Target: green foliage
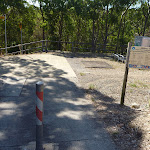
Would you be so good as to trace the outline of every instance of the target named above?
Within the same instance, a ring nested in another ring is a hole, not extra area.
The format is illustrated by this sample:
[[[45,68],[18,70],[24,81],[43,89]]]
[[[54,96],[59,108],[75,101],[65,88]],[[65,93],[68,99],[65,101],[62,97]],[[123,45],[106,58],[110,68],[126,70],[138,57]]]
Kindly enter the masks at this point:
[[[84,75],[86,74],[81,72],[80,75],[82,76],[86,76]]]
[[[138,86],[138,85],[134,83],[133,83],[128,84],[132,87],[133,87],[137,88]]]
[[[115,52],[122,53],[125,51],[120,45],[125,45],[130,41],[137,35],[149,35],[150,24],[149,13],[149,9],[150,7],[148,1],[141,1],[141,7],[137,8],[133,8],[137,2],[137,0],[110,0],[112,1],[104,0],[32,0],[35,2],[37,1],[39,3],[39,7],[30,5],[24,0],[14,0],[10,1],[0,0],[0,15],[7,14],[7,31],[8,45],[12,45],[19,44],[21,41],[19,25],[20,21],[22,24],[23,43],[26,42],[35,41],[45,39],[56,41],[65,41],[74,42],[73,47],[74,50],[86,51],[99,52],[107,52],[107,50],[111,50]],[[72,50],[72,44],[64,44],[51,42],[51,49]],[[4,21],[0,19],[0,46],[5,47],[5,37],[4,33],[5,29]],[[80,45],[75,43],[81,43],[86,43],[90,43],[88,44]],[[115,45],[117,46],[110,46]]]
[[[35,25],[34,21],[33,21],[35,17],[35,13],[34,8],[33,6],[27,6],[25,7],[22,2],[22,5],[14,7],[14,6],[9,7],[7,10],[6,17],[7,15],[6,25],[7,23],[7,42],[8,46],[16,45],[17,44],[21,43],[21,34],[19,26],[20,23],[22,23],[22,32],[23,38],[22,36],[23,42],[29,42],[30,40],[31,35],[32,37],[34,27]],[[5,40],[4,42],[5,34],[5,28],[4,21],[2,20],[0,20],[0,32],[1,30],[0,41],[1,44],[4,48],[4,46]],[[16,4],[18,4],[17,2]],[[13,49],[12,51],[14,51]]]
[[[96,88],[94,84],[90,84],[89,86],[89,90],[95,90]]]
[[[129,83],[130,88],[131,87],[138,88],[148,88],[148,85],[144,83],[143,82],[138,80],[139,81],[134,81],[133,83]]]

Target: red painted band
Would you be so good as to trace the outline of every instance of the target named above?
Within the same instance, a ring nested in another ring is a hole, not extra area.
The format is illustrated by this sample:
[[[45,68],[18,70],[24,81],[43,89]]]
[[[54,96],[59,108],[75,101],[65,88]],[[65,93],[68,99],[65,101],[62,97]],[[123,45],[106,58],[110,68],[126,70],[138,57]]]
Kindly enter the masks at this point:
[[[36,115],[41,122],[42,122],[42,113],[44,113],[40,111],[36,105]]]
[[[43,101],[43,92],[40,92],[36,91],[36,94],[38,98],[42,101]]]

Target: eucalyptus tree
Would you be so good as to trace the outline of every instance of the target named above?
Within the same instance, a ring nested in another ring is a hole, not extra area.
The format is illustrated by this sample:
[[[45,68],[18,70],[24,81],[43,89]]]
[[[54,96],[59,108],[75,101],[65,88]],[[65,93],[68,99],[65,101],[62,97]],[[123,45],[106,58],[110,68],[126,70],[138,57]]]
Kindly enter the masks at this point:
[[[13,45],[21,43],[21,34],[19,26],[20,22],[22,25],[22,36],[23,42],[29,42],[33,34],[33,32],[35,24],[34,20],[35,16],[35,12],[33,7],[32,6],[28,6],[21,10],[21,11],[16,8],[9,8],[9,13],[7,19],[7,33],[8,45]]]
[[[79,47],[86,48],[86,45],[81,45],[77,43],[89,43],[90,35],[90,21],[88,17],[87,17],[88,15],[87,10],[87,6],[88,4],[86,0],[85,1],[81,0],[69,0],[69,11],[71,15],[71,16],[74,21],[72,22],[74,27],[73,32],[73,40],[75,43],[76,50],[78,50]]]
[[[59,48],[60,50],[62,46],[61,45],[64,24],[64,19],[66,14],[67,16],[68,2],[67,0],[43,0],[44,6],[43,4],[43,9],[47,18],[49,27],[49,32],[52,37],[49,37],[54,40],[58,40],[59,42]]]
[[[34,11],[37,11],[37,18],[36,19],[40,20],[38,25],[37,26],[37,28],[39,28],[38,26],[41,25],[40,26],[41,30],[42,28],[42,39],[45,40],[46,33],[45,33],[47,25],[47,24],[44,8],[45,4],[43,0],[31,0],[33,5],[34,6],[36,10]],[[40,13],[41,16],[39,16]]]
[[[76,43],[81,42],[81,34],[83,34],[82,31],[82,25],[84,13],[84,4],[83,0],[70,0],[69,3],[69,4],[71,7],[72,16],[74,19],[75,29],[74,31],[76,32],[74,37],[74,41],[78,42]]]
[[[147,1],[142,1],[141,3],[141,7],[144,19],[144,23],[142,32],[142,36],[146,35],[145,34],[146,29],[149,23],[150,26],[149,16],[150,18],[150,0],[145,0]]]
[[[113,34],[114,34],[115,30],[114,31],[114,26],[117,22],[118,24],[117,12],[116,14],[118,7],[119,6],[117,6],[115,1],[111,1],[106,0],[102,1],[102,11],[100,13],[100,31],[103,45],[103,49],[104,51],[106,50],[106,46],[108,42],[108,37]]]
[[[96,50],[96,43],[97,39],[96,34],[96,23],[98,23],[99,14],[102,9],[102,2],[99,0],[87,0],[87,7],[86,5],[87,9],[87,18],[91,20],[92,26],[91,25],[92,29],[92,33],[91,36],[92,34],[91,38],[92,40],[91,39],[92,45],[92,52],[95,52]],[[97,35],[98,37],[98,34]]]
[[[128,14],[127,17],[127,22],[130,22],[130,26],[132,29],[132,31],[134,35],[143,36],[149,31],[150,23],[149,19],[150,11],[150,7],[149,0],[145,1],[141,1],[141,6],[138,8],[132,8],[131,11],[130,9]]]
[[[123,37],[125,29],[124,30],[125,26],[125,18],[128,11],[132,5],[136,4],[137,0],[119,0],[121,1],[116,1],[116,5],[117,4],[119,8],[117,9],[120,11],[117,11],[118,15],[119,20],[118,18],[118,20],[119,24],[117,33],[116,42],[116,51],[114,52],[118,52],[119,43],[120,44],[124,44],[123,39],[125,37]],[[122,36],[120,39],[121,29],[122,31]]]
[[[0,0],[0,13],[2,14],[7,13],[7,12],[10,7],[17,8],[21,10],[23,7],[24,9],[24,4],[27,2],[24,0]]]
[[[39,8],[42,19],[42,26],[41,24],[43,36],[43,40],[45,40],[45,34],[46,22],[44,10],[43,11],[44,4],[42,0],[38,0],[39,4]]]
[[[11,11],[14,9],[17,9],[19,13],[23,12],[21,11],[24,10],[26,2],[27,1],[21,0],[15,0],[11,1],[7,0],[0,0],[0,16],[6,14],[7,18],[7,34],[9,34],[10,33],[9,26],[10,28],[9,24],[10,22],[9,21],[11,17],[12,13],[11,15]],[[0,39],[0,46],[4,46],[4,40],[5,30],[4,21],[2,20],[0,20],[0,32],[1,30]],[[11,42],[9,35],[8,37],[8,45],[10,40]],[[16,32],[13,32],[13,36],[15,33]],[[15,18],[17,16],[14,16],[14,20]],[[14,27],[12,26],[11,26],[12,28]]]

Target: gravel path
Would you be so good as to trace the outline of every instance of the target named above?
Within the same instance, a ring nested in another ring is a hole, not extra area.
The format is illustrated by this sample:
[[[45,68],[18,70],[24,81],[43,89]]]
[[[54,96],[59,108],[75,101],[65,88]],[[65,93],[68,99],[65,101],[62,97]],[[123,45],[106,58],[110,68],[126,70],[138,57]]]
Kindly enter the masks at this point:
[[[129,69],[129,74],[128,78],[126,94],[125,99],[125,106],[120,108],[120,100],[123,81],[125,69],[125,64],[113,61],[109,58],[99,57],[88,57],[86,55],[71,57],[69,55],[65,55],[68,61],[75,72],[81,85],[85,90],[88,98],[92,100],[98,115],[99,120],[103,121],[107,130],[111,135],[120,150],[150,150],[150,125],[149,127],[150,120],[150,115],[149,111],[150,103],[150,83],[149,81],[150,71],[147,70]],[[112,66],[112,69],[106,68],[87,68],[83,61],[99,61],[104,62]],[[133,108],[135,102],[138,108]]]

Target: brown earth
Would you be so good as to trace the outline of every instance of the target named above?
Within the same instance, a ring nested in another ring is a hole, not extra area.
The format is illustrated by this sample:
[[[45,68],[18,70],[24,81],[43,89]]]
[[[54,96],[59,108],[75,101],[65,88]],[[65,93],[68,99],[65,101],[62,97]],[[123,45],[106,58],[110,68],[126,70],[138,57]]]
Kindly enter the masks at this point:
[[[78,55],[72,57],[65,55],[68,61],[72,67],[76,74],[82,87],[85,89],[86,95],[92,101],[94,105],[98,115],[98,119],[103,122],[106,129],[110,134],[116,144],[120,150],[150,150],[150,83],[149,79],[150,75],[150,71],[146,70],[133,69],[129,69],[128,81],[127,84],[125,100],[125,105],[122,107],[120,104],[120,100],[125,69],[125,64],[118,62],[114,61],[109,57],[100,57],[96,56],[92,57],[88,57],[87,55],[78,56]],[[100,63],[98,68],[96,62],[102,62],[102,68]],[[105,68],[104,64],[107,64]]]

